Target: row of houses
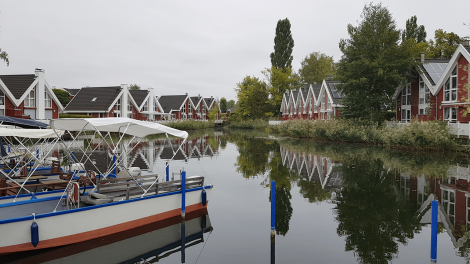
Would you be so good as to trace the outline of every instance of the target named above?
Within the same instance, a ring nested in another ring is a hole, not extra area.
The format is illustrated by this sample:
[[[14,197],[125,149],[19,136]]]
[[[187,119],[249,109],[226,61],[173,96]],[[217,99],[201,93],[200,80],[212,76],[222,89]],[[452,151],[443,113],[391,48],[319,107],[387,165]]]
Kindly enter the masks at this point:
[[[421,121],[444,120],[451,122],[469,123],[470,119],[469,111],[470,107],[470,92],[468,87],[470,72],[470,48],[469,41],[467,40],[458,46],[451,59],[426,59],[423,53],[421,59],[422,64],[413,70],[411,80],[405,86],[397,88],[394,97],[397,103],[396,112],[396,120],[403,122],[408,122],[414,119]],[[338,91],[337,86],[340,82],[332,80],[325,80],[320,84],[304,84],[300,89],[288,91],[283,95],[281,108],[282,120],[293,119],[313,119],[328,120],[335,116],[339,116],[341,112],[343,95]]]
[[[130,90],[126,83],[118,86],[98,87],[85,87],[76,89],[62,88],[69,93],[71,100],[66,107],[63,107],[53,91],[54,87],[49,85],[45,78],[45,71],[41,69],[36,69],[34,74],[0,75],[0,115],[22,118],[39,119],[58,119],[60,113],[88,115],[95,118],[118,117],[127,117],[142,120],[156,121],[161,120],[177,120],[186,119],[207,120],[209,112],[214,109],[217,103],[214,97],[205,98],[199,95],[190,97],[187,93],[182,95],[156,95],[154,87],[146,90]]]

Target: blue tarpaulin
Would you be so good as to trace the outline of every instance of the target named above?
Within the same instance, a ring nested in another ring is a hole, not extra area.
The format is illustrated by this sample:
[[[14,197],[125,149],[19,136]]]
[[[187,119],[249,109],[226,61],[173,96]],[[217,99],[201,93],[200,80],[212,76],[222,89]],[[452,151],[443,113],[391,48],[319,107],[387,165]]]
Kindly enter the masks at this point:
[[[47,124],[37,121],[29,119],[23,119],[6,116],[0,116],[0,125],[12,125],[24,128],[47,128],[49,124]]]

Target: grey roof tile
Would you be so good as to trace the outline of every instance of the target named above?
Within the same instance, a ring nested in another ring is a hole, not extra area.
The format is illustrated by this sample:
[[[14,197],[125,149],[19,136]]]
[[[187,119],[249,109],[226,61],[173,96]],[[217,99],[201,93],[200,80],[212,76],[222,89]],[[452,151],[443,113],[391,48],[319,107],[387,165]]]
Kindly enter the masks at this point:
[[[65,109],[66,112],[82,111],[86,111],[93,112],[97,111],[101,112],[106,111],[111,107],[111,105],[122,90],[121,86],[114,86],[110,87],[85,87],[80,90],[70,102]],[[93,101],[94,97],[96,99]]]
[[[82,88],[63,88],[63,90],[67,91],[71,96],[75,96],[80,90]]]
[[[140,107],[147,96],[149,92],[148,90],[130,90],[129,92],[132,97],[136,103],[138,107]]]
[[[182,105],[187,96],[188,95],[163,95],[158,100],[164,112],[164,113],[168,113],[173,110],[178,111]]]
[[[22,75],[0,75],[0,78],[10,91],[16,99],[20,99],[21,97],[26,91],[34,81],[36,77],[34,74],[24,74]]]

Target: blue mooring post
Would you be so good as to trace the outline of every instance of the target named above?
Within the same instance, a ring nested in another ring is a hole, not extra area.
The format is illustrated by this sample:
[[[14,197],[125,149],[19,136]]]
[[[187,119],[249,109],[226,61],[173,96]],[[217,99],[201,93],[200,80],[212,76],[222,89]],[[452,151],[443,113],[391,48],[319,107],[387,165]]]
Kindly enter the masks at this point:
[[[116,155],[113,155],[113,174],[116,175],[117,175],[117,168],[116,159]]]
[[[182,171],[181,178],[182,201],[181,214],[183,222],[185,219],[185,202],[186,184],[186,172],[184,171]]]
[[[432,204],[432,212],[431,231],[431,263],[437,263],[437,237],[438,217],[438,201],[433,199]]]
[[[271,236],[275,236],[275,190],[276,186],[275,181],[271,181]]]
[[[169,163],[167,160],[166,165],[166,180],[168,183],[169,179]]]
[[[72,151],[72,161],[75,161],[75,158],[74,151]]]
[[[185,263],[185,221],[182,221],[181,226],[181,262],[182,264]]]
[[[37,149],[36,154],[36,158],[39,159],[39,149]]]
[[[8,145],[8,152],[10,153],[11,152],[10,145],[9,143]]]

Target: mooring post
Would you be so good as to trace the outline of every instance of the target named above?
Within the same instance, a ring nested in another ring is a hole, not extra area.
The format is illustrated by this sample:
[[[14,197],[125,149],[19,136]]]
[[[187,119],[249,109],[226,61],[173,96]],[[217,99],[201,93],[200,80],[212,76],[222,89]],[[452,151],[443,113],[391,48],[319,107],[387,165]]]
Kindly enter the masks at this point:
[[[166,180],[168,183],[169,179],[169,163],[167,160],[166,165]]]
[[[10,145],[9,143],[8,145],[8,152],[10,153],[11,152]]]
[[[72,151],[72,161],[75,161],[75,158],[74,151]]]
[[[275,190],[276,186],[275,181],[271,181],[271,235],[272,237],[275,236]]]
[[[184,222],[185,218],[185,202],[186,184],[186,172],[184,171],[182,171],[181,182],[182,199],[182,203],[181,212],[182,219]]]
[[[39,159],[39,149],[37,149],[36,154],[36,158]]]
[[[185,263],[185,222],[184,219],[181,223],[181,263]]]
[[[438,218],[438,201],[433,199],[432,204],[432,209],[431,228],[431,263],[437,263],[437,238]]]
[[[117,168],[116,159],[116,155],[113,155],[113,174],[116,175],[117,175]]]

